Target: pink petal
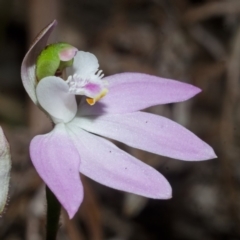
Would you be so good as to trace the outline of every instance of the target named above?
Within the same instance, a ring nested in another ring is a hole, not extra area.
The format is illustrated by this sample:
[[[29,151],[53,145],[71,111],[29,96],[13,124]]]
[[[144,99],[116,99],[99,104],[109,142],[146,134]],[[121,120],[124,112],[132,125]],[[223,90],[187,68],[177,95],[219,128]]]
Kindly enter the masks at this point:
[[[200,89],[189,84],[184,83],[177,81],[139,73],[123,73],[110,76],[102,79],[109,82],[109,91],[107,95],[103,98],[96,104],[90,108],[87,104],[83,104],[80,110],[82,114],[89,115],[97,115],[103,113],[127,113],[137,111],[154,105],[178,102],[184,101],[192,97],[201,91]]]
[[[56,26],[57,25],[57,21],[55,20],[49,24],[46,28],[44,28],[36,38],[29,50],[25,56],[21,67],[21,76],[25,89],[34,103],[37,104],[37,99],[35,91],[36,85],[35,68],[36,60],[41,51],[43,50],[47,43],[47,41],[51,33]]]
[[[74,123],[87,131],[120,141],[130,146],[161,155],[173,158],[190,161],[195,161],[206,160],[216,158],[216,156],[212,148],[187,129],[176,123],[166,118],[152,114],[143,112],[135,112],[135,113],[103,115],[102,116],[79,118],[74,119]]]
[[[68,126],[70,130],[72,138],[80,154],[81,160],[80,172],[92,179],[104,185],[120,190],[133,193],[152,198],[167,199],[171,197],[171,187],[165,178],[156,170],[116,147],[114,144],[104,139],[86,132],[70,123]]]
[[[77,110],[77,105],[75,97],[75,95],[69,93],[69,87],[67,83],[62,79],[58,77],[50,76],[52,77],[46,77],[39,82],[36,89],[37,97],[38,100],[43,109],[47,111],[51,116],[53,119],[55,123],[62,122],[68,122],[73,119],[76,114]]]
[[[61,203],[68,213],[71,219],[77,211],[82,201],[83,197],[83,187],[80,178],[79,174],[80,158],[78,153],[74,145],[69,137],[64,124],[57,124],[53,131],[47,134],[43,135],[36,136],[31,142],[30,147],[30,153],[31,159],[37,171],[43,180],[48,186],[51,190],[56,196],[60,203]]]

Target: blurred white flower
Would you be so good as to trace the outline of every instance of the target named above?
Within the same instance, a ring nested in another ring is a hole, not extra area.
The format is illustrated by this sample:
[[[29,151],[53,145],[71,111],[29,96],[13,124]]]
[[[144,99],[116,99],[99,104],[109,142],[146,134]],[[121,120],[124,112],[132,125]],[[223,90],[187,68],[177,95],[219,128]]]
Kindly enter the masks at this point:
[[[0,128],[0,213],[2,213],[6,204],[7,200],[8,193],[9,189],[10,171],[11,167],[11,163],[10,148],[7,140],[6,140],[5,136],[1,127]]]

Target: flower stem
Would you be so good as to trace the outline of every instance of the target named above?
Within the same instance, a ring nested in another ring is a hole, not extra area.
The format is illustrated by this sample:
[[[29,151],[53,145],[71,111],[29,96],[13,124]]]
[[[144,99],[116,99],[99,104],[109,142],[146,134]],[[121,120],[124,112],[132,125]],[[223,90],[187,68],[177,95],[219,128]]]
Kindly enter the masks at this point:
[[[59,226],[59,219],[61,210],[61,206],[59,202],[55,196],[50,189],[46,186],[46,190],[47,208],[47,215],[46,234],[46,240],[56,240],[58,230]]]

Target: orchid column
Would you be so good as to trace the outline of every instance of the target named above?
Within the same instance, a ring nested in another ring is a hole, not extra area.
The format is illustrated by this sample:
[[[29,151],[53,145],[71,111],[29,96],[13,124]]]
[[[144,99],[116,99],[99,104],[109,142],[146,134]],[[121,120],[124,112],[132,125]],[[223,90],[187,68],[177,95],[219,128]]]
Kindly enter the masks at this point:
[[[70,219],[75,215],[83,199],[83,188],[80,177],[79,172],[100,183],[116,189],[155,199],[168,199],[172,197],[172,189],[166,178],[153,168],[149,166],[120,149],[103,137],[114,139],[130,146],[157,154],[186,161],[198,161],[211,159],[216,157],[212,148],[192,133],[180,125],[166,118],[141,111],[143,109],[156,105],[185,101],[199,93],[200,89],[191,85],[177,81],[139,73],[122,73],[111,76],[105,77],[99,69],[98,59],[91,53],[80,51],[66,43],[59,43],[46,46],[47,39],[56,25],[55,20],[41,32],[23,60],[21,72],[24,87],[32,100],[46,113],[54,124],[54,129],[48,134],[36,136],[30,143],[30,153],[31,159],[38,173],[68,213]],[[76,96],[81,99],[78,102]]]

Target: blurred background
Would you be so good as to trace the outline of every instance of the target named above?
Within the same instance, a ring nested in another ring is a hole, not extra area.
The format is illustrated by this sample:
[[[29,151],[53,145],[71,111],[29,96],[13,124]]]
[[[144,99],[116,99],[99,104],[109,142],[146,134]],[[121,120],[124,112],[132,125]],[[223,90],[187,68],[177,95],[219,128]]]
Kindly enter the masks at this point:
[[[234,0],[20,0],[0,0],[0,122],[11,145],[12,161],[11,183],[8,206],[0,219],[0,239],[9,240],[37,240],[44,239],[46,205],[45,200],[44,185],[32,165],[28,151],[29,142],[34,135],[47,132],[51,127],[48,119],[32,104],[21,83],[20,68],[23,57],[37,33],[55,18],[60,22],[51,40],[67,42],[82,50],[94,53],[100,61],[100,67],[106,75],[128,71],[152,74],[194,84],[204,91],[189,101],[182,103],[152,107],[148,111],[171,118],[192,131],[213,147],[219,157],[214,160],[199,162],[186,162],[167,158],[129,148],[122,144],[117,144],[121,148],[158,169],[171,183],[174,197],[170,200],[152,200],[110,189],[82,176],[85,190],[85,200],[74,218],[71,222],[63,210],[58,240],[148,240],[240,240],[240,109],[238,105],[239,100],[240,70],[240,0]]]

